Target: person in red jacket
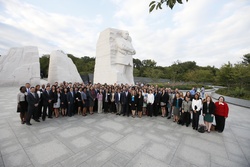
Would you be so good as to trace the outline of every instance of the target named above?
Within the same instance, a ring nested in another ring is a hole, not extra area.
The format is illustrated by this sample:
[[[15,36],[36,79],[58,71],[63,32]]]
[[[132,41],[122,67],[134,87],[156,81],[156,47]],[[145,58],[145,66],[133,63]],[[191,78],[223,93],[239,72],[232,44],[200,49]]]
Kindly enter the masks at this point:
[[[225,120],[228,116],[229,109],[228,105],[225,101],[224,97],[222,96],[220,96],[217,103],[216,101],[215,104],[215,114],[216,128],[220,134],[221,133],[222,133],[224,129],[225,125]]]

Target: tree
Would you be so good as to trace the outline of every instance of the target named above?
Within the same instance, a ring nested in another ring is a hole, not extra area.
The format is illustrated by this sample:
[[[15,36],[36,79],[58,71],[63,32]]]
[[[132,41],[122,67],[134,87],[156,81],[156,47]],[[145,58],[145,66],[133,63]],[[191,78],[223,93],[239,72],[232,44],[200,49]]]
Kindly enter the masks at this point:
[[[155,67],[156,66],[156,62],[153,60],[147,59],[142,61],[142,65],[145,67]]]
[[[250,63],[250,53],[243,55],[243,59],[242,63],[246,65],[249,65]]]
[[[149,5],[149,10],[150,14],[155,8],[155,10],[162,9],[162,5],[165,4],[172,9],[173,9],[173,8],[177,1],[179,4],[183,4],[182,0],[161,0],[160,2],[152,1]],[[185,1],[188,2],[188,0]]]
[[[43,56],[39,58],[40,64],[40,68],[42,74],[43,72],[43,77],[48,77],[49,62],[49,56],[51,55],[46,54],[48,55],[43,55]]]
[[[141,60],[137,59],[133,59],[133,68],[135,69],[139,69],[143,66]]]
[[[202,69],[198,69],[196,70],[190,71],[186,73],[185,74],[184,79],[185,77],[185,81],[191,81],[197,83],[214,82],[214,77],[211,71],[210,70]]]
[[[241,88],[245,85],[246,85],[250,84],[250,65],[247,66],[243,64],[237,63],[239,64],[235,64],[233,70],[234,76],[234,80],[236,84],[237,85]]]
[[[218,73],[217,78],[220,83],[224,85],[227,85],[228,88],[233,84],[234,80],[234,75],[233,66],[229,61],[228,64],[224,64],[220,69]]]

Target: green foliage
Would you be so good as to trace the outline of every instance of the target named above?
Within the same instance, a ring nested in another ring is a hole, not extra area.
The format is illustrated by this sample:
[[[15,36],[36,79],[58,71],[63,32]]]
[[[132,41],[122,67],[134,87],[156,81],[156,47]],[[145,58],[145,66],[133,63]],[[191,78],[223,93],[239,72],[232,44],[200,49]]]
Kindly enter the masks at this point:
[[[152,1],[151,2],[149,5],[149,10],[150,14],[155,8],[155,10],[162,9],[162,5],[165,4],[170,8],[173,9],[174,5],[175,7],[176,1],[180,4],[183,4],[182,0],[161,0],[160,2]],[[188,0],[185,1],[188,2]]]
[[[196,70],[189,71],[186,73],[185,73],[184,77],[184,81],[191,81],[197,83],[212,83],[214,82],[214,78],[215,78],[213,74],[210,70],[206,69],[194,69]]]
[[[76,57],[71,54],[68,54],[68,57],[70,57],[76,66],[78,71],[81,75],[86,75],[90,73],[94,73],[95,58],[94,57],[90,57],[86,56],[80,58]]]
[[[198,84],[188,84],[184,83],[186,84],[178,83],[175,84],[171,83],[151,83],[149,84],[156,85],[160,88],[171,88],[172,90],[176,88],[178,88],[180,90],[191,90],[193,87],[200,88],[204,85]],[[212,87],[206,86],[203,88],[208,89],[212,89]]]
[[[244,87],[245,85],[249,85],[250,83],[250,64],[248,65],[247,65],[240,63],[233,65],[229,62],[227,63],[229,64],[224,64],[220,69],[216,78],[217,79],[217,83],[227,86],[229,88],[232,86],[230,85],[235,85],[240,87]]]
[[[239,98],[243,99],[250,100],[250,90],[244,88],[236,87],[237,88],[232,89],[234,88],[229,89],[227,88],[222,88],[217,90],[216,93],[227,96],[236,97],[234,98]]]
[[[228,64],[224,64],[220,69],[217,76],[217,81],[220,83],[227,85],[229,88],[230,86],[233,82],[234,80],[233,66],[229,61]]]
[[[208,83],[226,86],[230,89],[233,87],[237,87],[246,89],[250,83],[250,65],[245,58],[249,56],[244,55],[243,61],[240,63],[234,65],[229,62],[225,64],[219,69],[210,66],[204,67],[198,66],[195,61],[190,61],[184,62],[178,61],[174,62],[171,66],[164,67],[155,65],[157,64],[154,60],[148,59],[145,60],[133,59],[134,75],[136,77],[147,77],[152,78],[156,83],[158,79],[170,79],[172,84],[176,85],[176,84],[184,81],[198,84],[203,84]],[[78,71],[81,75],[92,74],[94,73],[95,58],[86,56],[80,58],[76,57],[69,53],[68,55],[76,65]],[[40,58],[41,69],[47,78],[48,74],[49,60],[49,55],[45,55]],[[239,92],[238,90],[235,92]]]
[[[147,59],[142,61],[142,66],[147,67],[155,67],[156,66],[156,62],[153,60]]]
[[[250,63],[250,53],[243,55],[243,59],[242,64],[247,65],[249,65]]]
[[[44,56],[40,57],[39,62],[40,60],[40,69],[41,71],[44,75],[44,77],[48,77],[48,73],[49,63],[49,55],[42,55]]]

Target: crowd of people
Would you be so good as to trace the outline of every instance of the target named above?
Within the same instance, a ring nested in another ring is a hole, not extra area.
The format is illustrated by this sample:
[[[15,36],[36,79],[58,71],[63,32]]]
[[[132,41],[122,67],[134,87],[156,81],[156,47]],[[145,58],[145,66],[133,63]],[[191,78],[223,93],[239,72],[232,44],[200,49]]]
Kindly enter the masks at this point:
[[[221,133],[224,129],[225,124],[225,120],[228,116],[229,109],[227,104],[222,96],[214,103],[210,95],[205,94],[205,90],[203,86],[198,92],[194,87],[192,90],[185,92],[185,94],[177,89],[173,90],[169,88],[161,88],[156,85],[150,85],[138,84],[133,86],[125,85],[92,84],[76,83],[68,83],[66,82],[60,83],[55,82],[53,85],[47,84],[32,86],[28,83],[20,87],[20,91],[17,96],[17,110],[20,114],[21,124],[33,125],[30,123],[31,119],[39,123],[41,118],[44,122],[48,117],[49,119],[68,116],[80,115],[84,116],[91,115],[95,113],[110,113],[129,117],[129,116],[142,118],[144,116],[152,117],[153,116],[157,116],[166,117],[181,125],[185,125],[188,127],[191,123],[194,130],[198,130],[199,124],[199,119],[201,114],[203,115],[205,127],[207,132],[210,133],[212,124],[215,117],[216,125],[216,130]]]

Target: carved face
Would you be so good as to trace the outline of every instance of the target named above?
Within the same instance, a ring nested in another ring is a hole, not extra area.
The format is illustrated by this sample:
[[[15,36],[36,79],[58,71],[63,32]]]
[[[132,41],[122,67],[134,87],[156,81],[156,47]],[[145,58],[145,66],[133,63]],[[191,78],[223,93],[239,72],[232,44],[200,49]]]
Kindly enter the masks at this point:
[[[122,32],[122,37],[127,40],[129,36],[129,33],[127,31],[123,31],[125,32]]]

